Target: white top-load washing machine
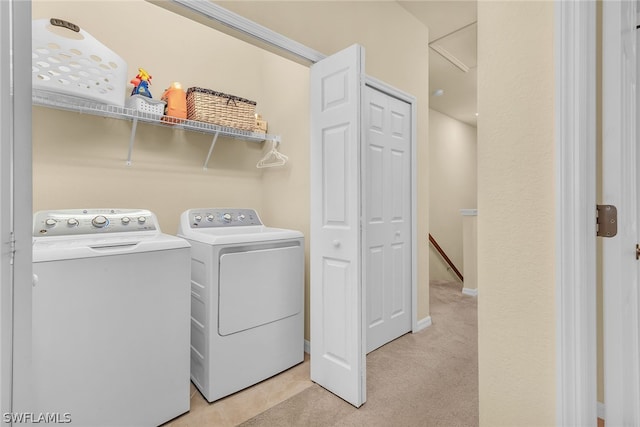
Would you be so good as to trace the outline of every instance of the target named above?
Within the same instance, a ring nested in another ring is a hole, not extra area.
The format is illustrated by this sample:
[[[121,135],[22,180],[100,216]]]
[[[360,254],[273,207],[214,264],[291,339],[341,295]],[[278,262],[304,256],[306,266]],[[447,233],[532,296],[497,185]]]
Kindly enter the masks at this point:
[[[54,414],[57,420],[77,426],[157,426],[189,410],[190,400],[189,367],[190,297],[190,245],[183,239],[161,233],[156,216],[147,210],[89,209],[38,212],[33,217],[33,271],[34,275],[32,328],[33,412],[37,418]]]
[[[188,240],[191,245],[191,379],[206,399],[211,402],[259,382],[303,361],[304,357],[304,244],[302,232],[264,226],[253,209],[230,209],[204,208],[185,211],[181,216],[178,235]]]

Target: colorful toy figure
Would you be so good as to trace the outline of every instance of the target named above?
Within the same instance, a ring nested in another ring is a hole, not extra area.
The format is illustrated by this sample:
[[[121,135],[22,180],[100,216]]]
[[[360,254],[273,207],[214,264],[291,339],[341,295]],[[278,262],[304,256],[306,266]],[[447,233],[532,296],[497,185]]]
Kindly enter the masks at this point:
[[[143,68],[139,68],[138,73],[135,78],[130,81],[134,86],[131,95],[140,95],[152,98],[152,96],[149,90],[149,86],[151,83],[152,76],[147,73]]]

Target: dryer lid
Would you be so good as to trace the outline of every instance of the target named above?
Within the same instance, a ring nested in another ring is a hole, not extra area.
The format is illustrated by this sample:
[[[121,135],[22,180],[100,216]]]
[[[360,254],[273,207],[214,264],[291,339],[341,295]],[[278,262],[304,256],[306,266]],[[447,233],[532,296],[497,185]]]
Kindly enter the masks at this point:
[[[184,211],[181,216],[178,231],[178,236],[191,240],[216,245],[279,240],[303,238],[303,234],[298,231],[264,226],[256,211],[252,209],[222,208],[200,208]]]

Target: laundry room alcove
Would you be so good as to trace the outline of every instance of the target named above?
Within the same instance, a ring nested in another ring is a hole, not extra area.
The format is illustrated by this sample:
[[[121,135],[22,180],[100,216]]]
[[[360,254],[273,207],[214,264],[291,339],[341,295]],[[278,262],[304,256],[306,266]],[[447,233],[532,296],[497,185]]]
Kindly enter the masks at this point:
[[[173,81],[180,81],[184,87],[204,87],[256,101],[258,113],[268,122],[268,133],[280,135],[281,141],[279,149],[289,157],[286,166],[259,170],[256,165],[272,144],[221,136],[217,140],[206,170],[202,170],[214,135],[138,122],[130,167],[126,166],[132,127],[132,122],[33,105],[33,210],[91,207],[147,208],[157,213],[163,232],[176,233],[180,213],[186,209],[199,206],[236,206],[256,209],[266,223],[276,226],[298,229],[307,235],[308,201],[308,68],[145,1],[122,1],[109,0],[97,2],[56,1],[33,1],[32,19],[56,17],[75,23],[123,58],[128,66],[128,78],[134,78],[140,66],[152,75],[150,90],[156,100]]]
[[[129,76],[134,76],[138,67],[143,67],[154,76],[153,85],[161,91],[172,81],[180,81],[185,86],[207,87],[258,101],[258,111],[269,123],[269,132],[282,136],[281,150],[290,158],[285,167],[261,170],[254,168],[265,149],[254,144],[223,139],[217,143],[208,170],[203,172],[200,162],[210,143],[210,137],[155,128],[141,124],[137,132],[134,167],[123,166],[130,133],[130,123],[110,119],[91,118],[93,133],[71,135],[74,123],[85,118],[73,113],[58,112],[60,119],[51,119],[53,126],[45,128],[43,118],[53,110],[34,107],[34,208],[62,208],[81,205],[136,206],[157,212],[163,232],[175,233],[180,211],[192,206],[244,206],[256,209],[266,223],[276,227],[296,229],[309,236],[310,201],[309,158],[310,111],[309,104],[309,68],[221,33],[142,0],[123,3],[111,0],[88,4],[73,2],[34,2],[34,18],[57,16],[76,22],[125,58],[129,66]],[[336,52],[354,43],[363,43],[371,53],[367,68],[372,74],[423,100],[428,99],[428,61],[423,54],[428,31],[394,4],[370,4],[365,12],[372,22],[361,24],[356,21],[364,12],[355,2],[347,7],[323,5],[320,19],[305,2],[293,2],[290,14],[298,16],[296,9],[303,9],[310,28],[300,32],[297,18],[284,21],[298,28],[293,37],[307,44],[307,36],[316,39],[310,44],[327,53]],[[418,234],[427,234],[428,215],[424,207],[428,198],[427,171],[418,167]],[[424,108],[417,118],[419,140],[416,165],[426,165],[428,125]],[[309,339],[309,242],[305,239],[305,337]],[[414,313],[428,321],[428,284],[420,279],[418,304]],[[427,253],[422,243],[418,249],[418,278],[428,277]],[[333,37],[325,37],[325,22],[331,22],[342,30]],[[389,35],[370,31],[371,25],[389,25],[395,30]],[[269,10],[269,17],[277,20],[278,14]],[[73,162],[64,156],[65,151],[73,156]]]

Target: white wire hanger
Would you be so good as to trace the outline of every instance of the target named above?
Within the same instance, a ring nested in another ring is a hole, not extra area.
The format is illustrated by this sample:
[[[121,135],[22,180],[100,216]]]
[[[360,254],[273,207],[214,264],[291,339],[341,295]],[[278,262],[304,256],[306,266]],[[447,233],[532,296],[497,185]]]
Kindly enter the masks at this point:
[[[280,166],[284,165],[288,161],[288,157],[278,151],[278,147],[280,143],[279,137],[272,139],[272,147],[270,151],[257,163],[256,168],[262,168]]]

